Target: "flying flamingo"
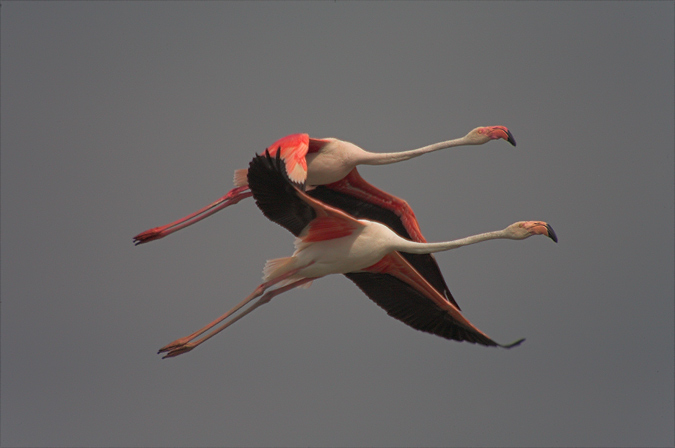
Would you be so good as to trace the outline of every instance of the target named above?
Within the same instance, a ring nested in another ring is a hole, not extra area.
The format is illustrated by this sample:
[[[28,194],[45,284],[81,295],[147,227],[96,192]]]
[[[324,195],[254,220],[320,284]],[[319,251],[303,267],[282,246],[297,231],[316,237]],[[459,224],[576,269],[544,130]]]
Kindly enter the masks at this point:
[[[524,339],[505,345],[497,343],[467,320],[456,306],[439,293],[400,253],[427,254],[453,249],[487,240],[503,238],[519,240],[534,235],[545,235],[557,242],[557,236],[549,224],[539,221],[525,221],[517,222],[500,231],[488,232],[452,241],[437,243],[422,243],[403,239],[386,226],[378,222],[355,218],[337,208],[325,204],[311,197],[289,181],[280,152],[273,158],[267,150],[265,155],[255,157],[249,165],[248,176],[249,186],[258,206],[269,219],[283,226],[297,236],[294,255],[268,261],[263,270],[263,283],[239,304],[216,320],[186,337],[177,340],[161,348],[158,353],[166,353],[165,357],[173,357],[188,352],[220,332],[258,307],[269,302],[275,296],[299,286],[308,287],[313,280],[331,274],[345,274],[390,315],[417,329],[450,339],[506,348],[519,345]],[[254,304],[207,334],[202,336],[258,297]],[[276,284],[276,289],[266,291]]]
[[[445,141],[412,150],[394,153],[370,153],[351,143],[333,138],[314,139],[305,134],[293,134],[282,138],[271,145],[267,150],[274,156],[278,150],[284,162],[290,180],[302,186],[330,185],[332,189],[348,188],[352,190],[360,188],[357,182],[348,187],[339,182],[354,171],[357,165],[381,165],[401,162],[428,153],[452,147],[467,145],[479,145],[495,139],[503,139],[515,146],[516,142],[509,130],[503,126],[487,126],[475,128],[462,138]],[[221,198],[200,210],[172,223],[144,231],[134,237],[134,243],[138,245],[159,239],[197,222],[225,208],[251,196],[245,169],[235,170],[234,182],[236,186]]]

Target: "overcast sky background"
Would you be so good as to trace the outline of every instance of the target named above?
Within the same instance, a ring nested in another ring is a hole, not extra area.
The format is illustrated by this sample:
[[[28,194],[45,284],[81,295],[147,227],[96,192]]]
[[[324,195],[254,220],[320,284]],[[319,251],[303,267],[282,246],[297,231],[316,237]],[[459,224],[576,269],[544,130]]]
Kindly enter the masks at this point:
[[[351,3],[185,2],[2,2],[1,132],[2,294],[1,337],[1,439],[4,446],[668,446],[674,445],[674,159],[674,4],[670,2],[442,2]],[[240,301],[259,284],[264,260],[292,254],[293,235],[265,219],[250,199],[160,241],[134,248],[131,238],[140,231],[175,220],[213,201],[231,188],[232,173],[281,136],[298,132],[342,138],[375,152],[406,150],[461,136],[478,125],[507,125],[519,143],[515,149],[503,141],[439,152],[398,165],[360,168],[367,181],[410,202],[429,241],[449,240],[500,228],[519,220],[546,220],[561,240],[492,241],[436,255],[442,272],[467,318],[500,343],[527,337],[522,347],[504,350],[454,342],[416,331],[387,316],[343,276],[328,277],[281,296],[189,354],[165,361],[155,354],[158,348],[201,327]]]

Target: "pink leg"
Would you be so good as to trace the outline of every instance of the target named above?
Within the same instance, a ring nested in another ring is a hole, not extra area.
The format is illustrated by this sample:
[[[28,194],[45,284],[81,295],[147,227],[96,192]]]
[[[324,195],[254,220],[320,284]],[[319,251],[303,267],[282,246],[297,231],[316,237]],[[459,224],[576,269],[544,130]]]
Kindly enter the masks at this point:
[[[147,230],[135,236],[134,241],[135,245],[138,245],[162,238],[183,228],[193,224],[231,205],[233,205],[246,198],[252,196],[252,192],[248,191],[248,185],[231,189],[225,196],[196,212],[169,224]]]
[[[292,270],[287,273],[260,285],[248,296],[244,300],[227,312],[209,324],[193,333],[185,337],[176,340],[160,349],[157,353],[169,352],[173,352],[180,349],[188,344],[192,340],[209,330],[232,315],[251,301],[263,294],[265,290],[277,283],[295,274],[308,265],[302,267]]]
[[[224,324],[220,327],[198,340],[193,342],[187,342],[179,346],[170,347],[168,350],[161,349],[160,353],[164,351],[169,351],[163,358],[167,358],[174,357],[192,350],[193,349],[222,331],[260,306],[270,302],[273,297],[308,282],[313,280],[313,278],[303,278],[280,288],[267,292],[256,302],[250,307]],[[212,324],[206,329],[211,328],[216,324]],[[218,322],[222,321],[221,318]]]

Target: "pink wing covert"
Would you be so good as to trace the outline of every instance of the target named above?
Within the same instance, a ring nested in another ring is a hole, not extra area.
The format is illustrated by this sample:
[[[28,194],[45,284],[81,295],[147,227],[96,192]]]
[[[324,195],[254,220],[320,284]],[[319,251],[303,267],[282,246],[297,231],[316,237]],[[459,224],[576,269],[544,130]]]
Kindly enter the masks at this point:
[[[402,223],[414,241],[419,242],[427,242],[423,236],[419,227],[417,220],[413,211],[406,201],[383,191],[366,182],[359,174],[355,167],[346,177],[341,180],[325,186],[330,189],[347,194],[367,202],[380,206],[393,212],[401,219]]]
[[[376,264],[364,269],[364,271],[375,273],[385,273],[393,276],[413,287],[441,309],[445,310],[452,319],[458,324],[471,331],[489,339],[489,337],[466,319],[457,307],[440,294],[434,287],[397,252],[393,252],[385,256]]]
[[[307,171],[306,154],[308,153],[310,140],[308,134],[291,134],[280,139],[269,146],[268,151],[272,157],[276,156],[277,151],[280,151],[280,155],[285,164],[287,174],[292,182],[302,185],[305,183],[307,176]]]

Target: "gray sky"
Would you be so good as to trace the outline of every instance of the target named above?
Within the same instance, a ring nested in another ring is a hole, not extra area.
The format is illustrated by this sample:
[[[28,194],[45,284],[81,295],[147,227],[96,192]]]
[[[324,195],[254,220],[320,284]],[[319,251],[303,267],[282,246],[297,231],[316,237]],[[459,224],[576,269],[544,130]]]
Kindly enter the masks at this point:
[[[169,2],[2,2],[2,192],[1,439],[2,446],[666,446],[674,445],[673,169],[674,121],[673,2],[425,2],[367,3]],[[131,237],[142,230],[172,221],[211,202],[231,188],[232,173],[281,136],[298,132],[342,138],[376,152],[405,150],[461,136],[478,125],[508,125],[519,144],[516,149],[502,141],[444,151],[393,166],[365,167],[359,171],[368,181],[410,202],[429,241],[447,240],[501,228],[517,220],[546,220],[561,240],[492,241],[436,255],[446,280],[468,319],[500,343],[528,338],[518,349],[503,350],[453,342],[415,331],[388,316],[342,276],[332,276],[280,296],[190,354],[166,361],[154,354],[159,347],[204,325],[234,305],[258,285],[265,259],[291,255],[293,236],[265,219],[250,199],[163,240],[134,248]]]

